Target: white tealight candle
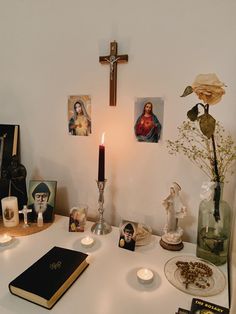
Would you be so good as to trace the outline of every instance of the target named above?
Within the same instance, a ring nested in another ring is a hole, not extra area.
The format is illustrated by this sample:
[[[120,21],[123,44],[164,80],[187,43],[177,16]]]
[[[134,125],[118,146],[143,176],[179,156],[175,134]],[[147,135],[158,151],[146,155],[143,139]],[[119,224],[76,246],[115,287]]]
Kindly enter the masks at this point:
[[[137,271],[137,277],[140,282],[145,284],[147,283],[151,283],[153,280],[154,275],[152,271],[150,269],[144,268],[142,268]]]
[[[85,247],[89,247],[93,246],[94,242],[94,239],[92,237],[88,236],[85,237],[81,239],[81,244]]]
[[[1,236],[0,237],[0,246],[5,246],[9,244],[12,240],[12,237],[6,234],[5,234]]]

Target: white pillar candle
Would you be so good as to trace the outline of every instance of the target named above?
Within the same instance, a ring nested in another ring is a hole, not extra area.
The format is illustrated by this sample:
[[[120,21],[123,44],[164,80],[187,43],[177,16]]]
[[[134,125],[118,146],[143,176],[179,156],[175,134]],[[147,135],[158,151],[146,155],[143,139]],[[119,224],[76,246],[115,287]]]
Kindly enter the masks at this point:
[[[13,196],[8,196],[10,197],[6,197],[1,200],[2,210],[3,222],[5,227],[13,227],[18,225],[19,223],[19,218],[18,205],[17,198]]]
[[[1,235],[0,238],[0,246],[5,246],[9,244],[10,244],[11,240],[12,242],[12,237],[10,235],[4,234],[5,235]]]
[[[142,268],[137,271],[137,277],[139,281],[140,282],[145,284],[147,283],[151,283],[153,280],[154,275],[152,271],[150,269],[144,268]]]
[[[94,242],[94,239],[92,237],[88,236],[85,237],[81,239],[81,244],[85,247],[89,247],[93,246]]]

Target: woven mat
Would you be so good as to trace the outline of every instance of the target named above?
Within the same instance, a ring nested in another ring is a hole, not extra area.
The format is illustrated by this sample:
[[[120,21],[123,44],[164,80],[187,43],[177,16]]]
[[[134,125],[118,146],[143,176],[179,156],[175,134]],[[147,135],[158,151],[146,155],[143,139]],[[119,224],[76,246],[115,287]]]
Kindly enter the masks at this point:
[[[2,220],[0,220],[0,235],[7,234],[11,236],[18,237],[34,234],[46,229],[52,225],[52,221],[51,223],[43,223],[45,224],[41,227],[39,227],[38,228],[37,223],[30,223],[30,227],[24,228],[23,226],[24,224],[22,220],[20,223],[20,224],[14,227],[5,227],[3,224]]]

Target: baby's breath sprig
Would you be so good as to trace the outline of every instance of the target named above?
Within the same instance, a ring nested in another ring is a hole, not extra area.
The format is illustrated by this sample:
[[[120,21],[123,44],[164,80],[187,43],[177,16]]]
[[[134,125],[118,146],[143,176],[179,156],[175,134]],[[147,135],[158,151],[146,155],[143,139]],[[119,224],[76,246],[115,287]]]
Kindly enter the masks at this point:
[[[199,127],[199,123],[195,121],[183,121],[182,125],[178,126],[178,133],[176,141],[167,140],[167,147],[171,155],[176,155],[180,153],[187,157],[190,161],[203,171],[209,178],[212,181],[217,181],[214,166],[214,154],[211,139],[207,138],[201,131]],[[231,136],[227,133],[222,125],[218,122],[216,122],[214,135],[215,137],[217,158],[218,162],[218,170],[220,179],[220,183],[225,183],[226,175],[232,167],[233,163],[236,159],[236,146]],[[234,172],[232,170],[231,174]]]

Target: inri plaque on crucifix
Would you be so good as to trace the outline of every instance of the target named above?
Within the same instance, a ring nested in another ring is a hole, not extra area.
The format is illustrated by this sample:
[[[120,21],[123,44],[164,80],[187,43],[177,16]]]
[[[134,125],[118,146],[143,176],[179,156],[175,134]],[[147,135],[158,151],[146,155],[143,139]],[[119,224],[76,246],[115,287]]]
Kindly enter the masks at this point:
[[[103,64],[109,64],[110,66],[110,106],[116,106],[117,83],[117,64],[120,63],[127,63],[128,61],[128,55],[118,55],[117,53],[118,45],[116,41],[114,41],[110,43],[110,55],[106,56],[100,56],[99,58],[99,62]]]

